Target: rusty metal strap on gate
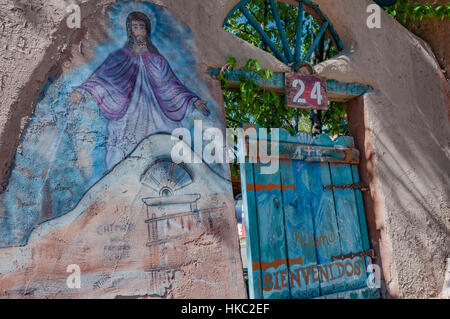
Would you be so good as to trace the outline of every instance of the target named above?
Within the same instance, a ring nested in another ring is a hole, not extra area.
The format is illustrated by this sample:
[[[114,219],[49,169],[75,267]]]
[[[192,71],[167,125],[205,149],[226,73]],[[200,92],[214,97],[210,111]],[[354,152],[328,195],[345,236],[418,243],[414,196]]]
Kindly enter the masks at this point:
[[[333,262],[337,260],[354,259],[352,258],[359,257],[363,257],[367,256],[368,257],[375,258],[375,254],[373,249],[363,252],[346,254],[345,255],[333,256],[332,259]]]
[[[369,187],[361,183],[356,183],[358,184],[352,183],[354,184],[350,184],[334,185],[335,184],[328,185],[324,185],[323,188],[325,190],[329,190],[348,189],[358,189],[362,191],[369,191]]]

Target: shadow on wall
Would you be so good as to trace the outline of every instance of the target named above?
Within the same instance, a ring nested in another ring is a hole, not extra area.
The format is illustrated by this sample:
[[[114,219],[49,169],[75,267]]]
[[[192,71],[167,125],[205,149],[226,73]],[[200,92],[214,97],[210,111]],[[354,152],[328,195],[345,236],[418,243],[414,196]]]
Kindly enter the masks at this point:
[[[420,103],[409,104],[410,109],[397,109],[389,107],[389,103],[377,103],[380,96],[371,94],[365,97],[366,104],[369,100],[372,110],[365,109],[369,114],[371,124],[376,126],[364,129],[370,131],[372,141],[377,152],[375,160],[377,176],[386,210],[383,223],[392,244],[393,259],[398,277],[401,298],[438,297],[442,286],[446,259],[450,254],[450,194],[449,181],[450,163],[445,146],[438,142],[448,133],[433,129],[429,112],[434,110],[421,108]],[[410,125],[396,123],[401,117]],[[371,234],[372,240],[380,241]],[[436,110],[437,115],[443,110]],[[396,128],[403,127],[403,132]],[[412,129],[407,132],[405,128]]]

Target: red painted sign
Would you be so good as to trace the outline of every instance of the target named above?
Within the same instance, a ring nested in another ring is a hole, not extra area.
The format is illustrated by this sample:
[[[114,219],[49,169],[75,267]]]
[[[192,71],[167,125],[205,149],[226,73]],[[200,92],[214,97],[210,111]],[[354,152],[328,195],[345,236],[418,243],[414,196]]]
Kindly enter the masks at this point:
[[[327,84],[326,80],[317,76],[305,75],[291,73],[287,73],[285,76],[285,81],[286,97],[287,101],[286,105],[289,107],[327,110],[328,108]]]

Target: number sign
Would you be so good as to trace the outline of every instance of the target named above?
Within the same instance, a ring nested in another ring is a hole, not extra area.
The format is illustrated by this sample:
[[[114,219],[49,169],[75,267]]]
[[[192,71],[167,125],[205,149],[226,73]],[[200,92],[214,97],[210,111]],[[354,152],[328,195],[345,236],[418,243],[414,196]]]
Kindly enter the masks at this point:
[[[287,104],[288,107],[317,109],[320,110],[328,110],[328,101],[326,80],[316,76],[303,75],[290,73],[285,75],[285,81]]]

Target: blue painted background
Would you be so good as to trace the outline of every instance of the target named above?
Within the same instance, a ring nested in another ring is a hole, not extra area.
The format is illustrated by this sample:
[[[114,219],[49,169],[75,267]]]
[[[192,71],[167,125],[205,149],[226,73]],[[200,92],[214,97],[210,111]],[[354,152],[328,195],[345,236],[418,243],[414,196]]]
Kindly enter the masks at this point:
[[[166,58],[181,82],[208,103],[211,114],[204,122],[204,129],[211,126],[223,128],[223,124],[217,122],[221,117],[220,108],[212,97],[205,84],[200,80],[196,68],[198,62],[195,41],[188,27],[174,17],[168,10],[150,3],[135,3],[122,2],[110,8],[108,14],[111,26],[108,30],[105,42],[97,45],[94,49],[94,59],[54,80],[49,80],[38,101],[14,159],[12,170],[7,189],[0,197],[0,247],[25,245],[30,234],[35,226],[45,221],[68,213],[75,207],[87,190],[107,174],[104,162],[107,131],[107,121],[92,98],[81,107],[74,108],[69,100],[69,94],[87,79],[98,66],[102,64],[109,54],[123,47],[127,41],[126,26],[126,18],[131,11],[145,12],[152,22],[152,41],[162,55]],[[193,120],[199,118],[198,111],[189,110],[182,122],[183,127],[190,128],[193,136]],[[227,171],[224,165],[211,166],[220,175],[225,177]]]

